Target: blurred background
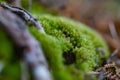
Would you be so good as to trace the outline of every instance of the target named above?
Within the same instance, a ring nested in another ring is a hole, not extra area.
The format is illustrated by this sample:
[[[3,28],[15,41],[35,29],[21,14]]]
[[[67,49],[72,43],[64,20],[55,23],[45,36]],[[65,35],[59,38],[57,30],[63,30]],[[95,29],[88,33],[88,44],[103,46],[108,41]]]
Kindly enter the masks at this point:
[[[34,13],[37,11],[32,8],[38,9],[37,12],[39,14],[48,14],[59,15],[71,18],[75,20],[83,23],[87,25],[91,28],[100,33],[106,41],[110,48],[111,52],[112,53],[115,49],[119,49],[120,47],[120,0],[22,0],[22,3],[20,3],[20,0],[8,0],[8,2],[17,6],[21,6],[30,11]],[[36,7],[34,3],[39,4],[39,7]],[[119,57],[120,55],[120,49],[118,55]]]
[[[120,47],[120,0],[39,0],[40,4],[48,8],[57,12],[58,14],[69,17],[73,19],[81,22],[87,25],[95,30],[101,34],[104,38],[108,44],[110,48],[111,52],[115,50],[115,49],[119,49]],[[120,55],[120,50],[119,52],[119,57]]]

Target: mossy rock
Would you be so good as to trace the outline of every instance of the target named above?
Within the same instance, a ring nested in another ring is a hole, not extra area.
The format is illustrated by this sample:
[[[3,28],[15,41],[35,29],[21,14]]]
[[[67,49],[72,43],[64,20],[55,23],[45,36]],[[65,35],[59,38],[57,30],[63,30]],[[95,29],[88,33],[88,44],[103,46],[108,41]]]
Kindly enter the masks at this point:
[[[46,34],[44,34],[40,32],[35,28],[33,27],[29,27],[29,29],[32,35],[39,41],[41,45],[46,58],[49,64],[49,68],[54,78],[54,80],[84,80],[84,77],[83,72],[87,71],[91,71],[95,67],[101,65],[102,58],[106,58],[107,57],[109,52],[107,47],[104,41],[100,36],[100,35],[95,32],[89,28],[85,25],[78,22],[73,21],[69,19],[63,18],[65,17],[61,17],[46,15],[42,15],[44,16],[39,16],[39,19],[41,23],[45,30]],[[5,65],[2,72],[0,74],[1,75],[0,80],[19,80],[21,75],[20,74],[20,68],[19,61],[13,62],[12,59],[16,57],[15,53],[13,56],[14,50],[14,46],[13,48],[12,42],[8,37],[4,32],[0,30],[0,43],[3,44],[0,48],[0,57],[3,56],[0,60],[1,61],[5,63]],[[102,55],[98,50],[97,52],[96,48],[100,47],[104,49],[105,51],[105,55]],[[96,62],[96,56],[98,56],[98,62]],[[16,60],[18,59],[13,59]],[[16,77],[13,76],[15,75]],[[9,66],[9,70],[8,68]]]

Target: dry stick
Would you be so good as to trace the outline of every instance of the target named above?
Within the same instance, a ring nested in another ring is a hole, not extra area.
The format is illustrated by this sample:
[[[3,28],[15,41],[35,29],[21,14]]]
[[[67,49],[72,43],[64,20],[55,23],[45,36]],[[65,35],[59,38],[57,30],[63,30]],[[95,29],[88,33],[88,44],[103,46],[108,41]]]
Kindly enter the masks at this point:
[[[115,28],[115,26],[112,20],[109,24],[109,28],[112,38],[118,39],[119,41],[119,38],[117,32]],[[118,59],[116,55],[118,54],[119,50],[120,49],[115,49],[108,59],[107,58],[107,63],[109,63],[113,61],[118,62],[116,60],[120,59],[119,58]],[[114,59],[115,59],[115,60],[114,61]]]
[[[112,57],[118,54],[119,50],[120,49],[115,49],[111,55]]]
[[[114,58],[118,59],[116,57],[117,53],[118,55],[119,49],[115,49],[109,57],[108,56],[107,63],[109,63],[113,61],[113,57]]]
[[[3,28],[9,35],[13,40],[18,47],[24,47],[23,49],[23,53],[20,53],[23,55],[23,59],[24,59],[26,64],[30,67],[31,71],[32,73],[33,71],[34,79],[35,80],[52,80],[50,73],[48,69],[48,66],[46,60],[44,56],[40,45],[34,37],[32,36],[31,35],[25,25],[23,21],[18,17],[9,11],[1,9],[0,10],[0,28]]]
[[[35,18],[27,11],[21,8],[9,5],[5,3],[0,3],[0,6],[4,8],[5,9],[11,10],[10,11],[15,13],[16,14],[21,18],[27,22],[35,26],[40,32],[45,33],[45,32],[39,21]]]
[[[115,26],[113,22],[110,22],[109,24],[109,28],[112,38],[118,39],[119,38],[117,32],[115,28]]]

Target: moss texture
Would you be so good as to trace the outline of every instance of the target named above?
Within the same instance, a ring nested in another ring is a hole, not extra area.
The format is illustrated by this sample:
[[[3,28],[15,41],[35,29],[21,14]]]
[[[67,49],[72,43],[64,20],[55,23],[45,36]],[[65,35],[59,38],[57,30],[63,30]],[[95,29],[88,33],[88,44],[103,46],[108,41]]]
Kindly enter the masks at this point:
[[[95,32],[89,28],[85,25],[69,19],[62,17],[56,17],[58,16],[45,15],[39,16],[37,15],[49,13],[57,15],[55,13],[48,10],[44,7],[43,7],[36,2],[34,1],[32,5],[32,7],[31,11],[35,17],[39,18],[39,19],[41,23],[45,30],[46,34],[43,34],[33,27],[30,27],[29,29],[33,36],[39,41],[42,46],[46,58],[49,64],[50,70],[54,78],[54,80],[84,80],[84,74],[82,74],[86,71],[90,71],[95,67],[101,65],[102,58],[106,58],[108,55],[108,48],[102,38]],[[2,71],[1,73],[0,71],[0,80],[20,80],[21,73],[20,70],[20,65],[18,60],[14,51],[14,48],[12,42],[9,38],[5,33],[4,31],[0,30],[0,62],[2,62],[4,63],[4,67]],[[28,1],[26,0],[21,0],[23,5],[22,5],[26,10],[28,7]],[[99,47],[100,47],[104,49],[105,51],[105,55],[103,55],[95,49]],[[1,0],[3,1],[5,0]],[[96,61],[97,59],[97,63]]]
[[[95,32],[84,25],[80,23],[61,17],[56,17],[48,15],[46,16],[40,16],[39,19],[47,34],[43,34],[38,31],[34,28],[30,28],[31,32],[36,38],[38,40],[39,40],[42,45],[43,49],[43,50],[48,61],[50,66],[50,69],[53,75],[55,80],[83,80],[83,71],[89,71],[93,69],[96,66],[100,65],[101,62],[100,62],[102,58],[104,58],[108,56],[108,49],[105,43],[100,36]],[[103,56],[100,52],[96,51],[96,47],[97,48],[100,47],[104,49],[105,51],[105,55]],[[98,62],[96,62],[96,56],[98,56]]]
[[[46,32],[46,34],[43,34],[33,27],[30,27],[29,29],[30,31],[37,40],[40,41],[41,44],[47,60],[49,64],[51,73],[53,74],[54,78],[54,80],[84,80],[84,77],[83,72],[92,70],[94,67],[100,65],[101,61],[102,58],[106,58],[108,55],[108,49],[105,43],[99,35],[95,32],[84,25],[80,23],[61,17],[56,17],[48,15],[44,16],[45,15],[41,16],[40,15],[39,19]],[[2,69],[0,80],[19,80],[20,78],[20,67],[19,62],[17,58],[15,58],[16,54],[15,56],[14,48],[11,41],[4,31],[0,30],[0,45],[1,43],[0,52],[0,61],[4,62],[5,63],[4,66],[3,71]],[[100,52],[96,51],[97,46],[98,47],[100,47],[104,49],[105,50],[105,54],[103,57],[102,54]],[[98,56],[98,61],[96,64],[96,56]]]

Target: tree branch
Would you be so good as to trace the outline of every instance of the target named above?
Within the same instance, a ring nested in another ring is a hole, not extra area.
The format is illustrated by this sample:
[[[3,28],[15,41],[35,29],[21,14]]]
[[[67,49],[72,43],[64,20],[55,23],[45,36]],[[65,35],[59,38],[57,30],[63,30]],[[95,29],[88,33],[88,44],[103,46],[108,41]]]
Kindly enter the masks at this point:
[[[8,10],[14,13],[24,20],[25,21],[29,23],[30,24],[31,24],[37,28],[40,32],[45,33],[45,32],[39,21],[35,18],[27,11],[19,7],[14,7],[16,6],[9,5],[5,3],[0,3],[0,6],[3,7],[3,8]]]
[[[50,73],[48,69],[48,66],[42,50],[40,45],[36,39],[34,39],[33,35],[32,37],[25,25],[23,21],[18,17],[14,14],[7,10],[0,9],[0,28],[2,28],[5,32],[9,34],[9,35],[17,46],[17,47],[21,48],[21,47],[23,48],[21,52],[23,53],[21,53],[23,56],[23,58],[25,62],[30,69],[33,74],[34,80],[52,80]]]

